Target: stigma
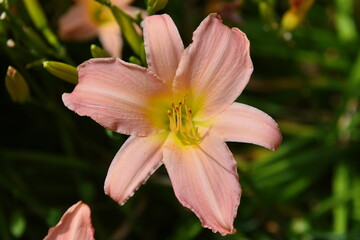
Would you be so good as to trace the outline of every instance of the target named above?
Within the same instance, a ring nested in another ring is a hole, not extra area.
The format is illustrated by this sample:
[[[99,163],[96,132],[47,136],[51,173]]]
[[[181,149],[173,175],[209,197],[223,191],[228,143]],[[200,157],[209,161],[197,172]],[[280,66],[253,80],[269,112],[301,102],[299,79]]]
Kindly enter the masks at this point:
[[[188,145],[195,145],[199,143],[201,139],[200,134],[199,136],[198,128],[194,125],[192,117],[193,114],[191,109],[187,105],[185,99],[185,95],[182,100],[176,104],[174,103],[171,104],[171,109],[167,110],[167,114],[169,119],[169,127],[170,131],[174,133],[181,140],[183,144]]]

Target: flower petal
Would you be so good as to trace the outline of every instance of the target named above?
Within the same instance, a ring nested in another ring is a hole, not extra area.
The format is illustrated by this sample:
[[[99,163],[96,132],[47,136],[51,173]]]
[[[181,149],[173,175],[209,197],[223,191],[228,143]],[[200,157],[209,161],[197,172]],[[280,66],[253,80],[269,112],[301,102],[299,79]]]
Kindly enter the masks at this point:
[[[88,116],[103,126],[117,132],[130,135],[145,136],[153,134],[159,131],[149,120],[151,113],[159,110],[149,104],[149,98],[160,95],[169,90],[164,82],[148,71],[148,70],[137,65],[127,63],[118,58],[99,58],[89,60],[78,67],[79,77],[79,83],[71,94],[63,94],[63,103],[70,109],[82,116]]]
[[[100,25],[98,34],[100,41],[102,44],[107,53],[114,57],[120,57],[123,45],[123,40],[121,34],[121,32],[117,23],[112,23],[108,24]]]
[[[234,233],[233,223],[240,200],[241,191],[237,173],[237,165],[231,153],[224,142],[220,139],[211,135],[207,135],[202,141],[200,146],[179,146],[170,136],[168,141],[164,145],[164,157],[163,161],[165,165],[169,175],[176,195],[181,204],[190,209],[199,217],[204,227],[210,228],[215,232],[219,232],[223,235]]]
[[[192,101],[196,103],[201,102],[204,104],[196,116],[196,120],[205,120],[221,112],[233,102],[234,102],[247,84],[253,69],[253,66],[249,54],[249,42],[245,34],[236,28],[231,29],[224,25],[218,15],[214,14],[210,14],[199,26],[193,35],[193,43],[186,49],[180,62],[178,70],[175,77],[173,90],[181,94],[188,93],[192,95]]]
[[[94,240],[94,230],[92,226],[90,214],[90,208],[83,202],[80,201],[68,209],[62,217],[58,224],[54,227],[49,229],[48,234],[43,240],[76,240],[80,239],[85,240]]]
[[[147,57],[147,61],[149,69],[155,73],[171,86],[174,78],[175,74],[177,68],[182,54],[184,49],[182,41],[177,29],[174,23],[168,15],[164,14],[162,15],[156,15],[145,18],[144,23],[144,40],[146,53]]]
[[[124,143],[112,162],[108,171],[104,187],[105,193],[121,205],[123,205],[134,193],[138,189],[142,183],[144,183],[153,172],[161,166],[162,151],[161,147],[166,137],[163,133],[162,135],[158,135],[149,137],[140,137],[130,136],[128,140]]]
[[[270,116],[256,108],[243,104],[234,102],[229,108],[215,117],[211,131],[215,134],[222,137],[226,141],[231,141],[251,143],[265,147],[272,150],[276,150],[282,141],[282,136],[277,124]]]
[[[85,4],[79,3],[70,8],[59,20],[59,34],[60,38],[65,39],[81,41],[88,40],[95,37],[97,33],[98,29],[96,25],[89,18]]]
[[[132,4],[135,1],[133,0],[111,0],[111,2],[115,5],[120,8],[123,8],[127,6]]]

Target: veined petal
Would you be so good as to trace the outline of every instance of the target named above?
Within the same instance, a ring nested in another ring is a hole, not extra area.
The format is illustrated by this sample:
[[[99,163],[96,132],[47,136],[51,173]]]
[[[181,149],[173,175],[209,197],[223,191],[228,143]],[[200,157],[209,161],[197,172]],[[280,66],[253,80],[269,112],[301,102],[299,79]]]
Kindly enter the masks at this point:
[[[59,20],[59,34],[60,38],[65,39],[82,41],[84,40],[88,40],[96,36],[98,29],[96,25],[89,18],[85,4],[79,3],[71,7]]]
[[[282,141],[282,136],[277,124],[270,116],[256,108],[243,104],[237,103],[235,102],[228,108],[213,119],[213,124],[211,128],[212,133],[222,137],[226,141],[231,141],[251,143],[265,147],[272,150],[276,150]]]
[[[82,64],[78,67],[79,77],[79,83],[71,94],[63,94],[62,98],[65,105],[70,109],[82,116],[88,116],[103,126],[117,132],[130,135],[145,136],[153,134],[161,130],[156,128],[150,121],[149,114],[159,110],[149,104],[149,99],[169,91],[165,83],[146,69],[136,65],[127,63],[118,58],[98,58],[89,60]]]
[[[221,112],[233,102],[234,102],[247,84],[253,69],[253,66],[249,54],[249,42],[245,34],[236,28],[231,29],[224,25],[218,15],[214,14],[210,14],[199,26],[193,35],[193,42],[185,51],[181,59],[179,66],[174,82],[173,90],[182,95],[187,92],[192,95],[192,102],[203,102],[203,105],[195,117],[196,120],[205,120]]]
[[[179,146],[173,138],[169,137],[164,145],[163,160],[171,180],[176,195],[181,204],[190,209],[199,217],[204,227],[210,228],[215,232],[219,232],[223,235],[234,233],[233,223],[240,200],[241,191],[236,168],[237,165],[231,153],[223,140],[211,135],[207,135],[202,141],[199,146]]]
[[[153,172],[161,166],[162,162],[161,163],[162,153],[161,146],[166,138],[166,134],[165,134],[148,137],[140,137],[130,136],[128,140],[124,143],[112,162],[108,171],[104,187],[105,193],[121,205],[123,205],[134,193],[138,189],[142,183],[144,183]]]
[[[168,15],[164,14],[162,15],[156,15],[145,18],[144,23],[144,40],[146,53],[147,57],[147,61],[149,69],[155,73],[171,86],[182,54],[184,49],[182,41],[177,29],[174,23]]]
[[[68,209],[62,217],[58,224],[54,227],[49,229],[48,234],[43,240],[80,240],[78,239],[87,240],[94,240],[94,230],[91,223],[90,211],[89,206],[80,201]]]
[[[107,53],[114,57],[120,57],[123,45],[123,41],[120,30],[118,24],[114,22],[115,23],[111,23],[105,24],[100,26],[98,34],[100,41],[102,44]]]

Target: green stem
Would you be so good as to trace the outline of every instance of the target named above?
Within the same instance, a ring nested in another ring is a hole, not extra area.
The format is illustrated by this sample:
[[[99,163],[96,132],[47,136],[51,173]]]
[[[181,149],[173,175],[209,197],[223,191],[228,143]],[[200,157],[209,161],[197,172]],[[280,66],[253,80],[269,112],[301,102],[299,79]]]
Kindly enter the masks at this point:
[[[352,0],[335,0],[336,10],[335,20],[336,26],[338,33],[340,39],[345,42],[353,41],[357,39],[358,35],[356,28],[356,25],[354,19],[353,13],[354,5],[354,1]]]
[[[349,177],[349,171],[348,167],[345,163],[341,161],[336,167],[333,179],[333,194],[336,199],[341,199],[347,192],[350,188],[349,183],[350,182]],[[348,210],[347,203],[341,201],[333,210],[333,229],[334,233],[339,234],[343,234],[347,232],[348,222]]]
[[[95,0],[98,2],[110,8],[114,16],[114,17],[119,25],[124,37],[136,55],[141,57],[143,54],[144,50],[142,37],[139,35],[134,26],[134,22],[136,25],[136,20],[132,18],[119,8],[111,3],[110,1],[106,0]]]
[[[353,184],[354,188],[353,195],[354,193],[353,200],[354,208],[353,215],[354,219],[359,223],[360,223],[360,176],[355,174],[353,178]]]

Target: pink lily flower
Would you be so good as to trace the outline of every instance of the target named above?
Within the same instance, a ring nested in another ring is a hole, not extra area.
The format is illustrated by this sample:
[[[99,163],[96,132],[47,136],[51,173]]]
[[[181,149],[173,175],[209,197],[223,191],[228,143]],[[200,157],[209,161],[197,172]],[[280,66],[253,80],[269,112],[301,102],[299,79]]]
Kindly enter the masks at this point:
[[[282,139],[278,126],[272,118],[263,112],[250,106],[234,102],[247,84],[253,69],[249,53],[249,42],[243,32],[235,28],[231,29],[222,24],[220,17],[216,14],[210,14],[200,25],[194,33],[192,44],[184,50],[183,44],[175,25],[169,15],[158,15],[144,18],[144,38],[147,57],[148,69],[113,58],[89,60],[78,67],[79,75],[79,83],[71,94],[64,94],[62,100],[67,107],[82,116],[89,116],[103,126],[117,132],[131,135],[116,155],[109,168],[104,187],[107,194],[122,206],[158,167],[164,164],[169,175],[176,195],[181,204],[190,209],[198,216],[204,226],[224,235],[235,232],[233,224],[240,201],[241,189],[238,181],[237,164],[225,141],[253,143],[274,150],[278,147]]]
[[[90,208],[83,202],[79,201],[79,202],[70,207],[64,214],[57,225],[49,229],[48,234],[44,239],[45,240],[94,240],[94,230],[92,226],[90,214]]]
[[[71,40],[82,41],[89,40],[98,36],[105,50],[112,56],[117,57],[121,56],[121,52],[123,47],[123,40],[121,35],[121,31],[116,21],[111,12],[111,10],[94,0],[75,0],[75,5],[68,10],[59,20],[59,36],[65,40]],[[123,10],[132,17],[135,17],[135,12],[140,9],[129,6],[134,0],[111,0],[112,3]]]

